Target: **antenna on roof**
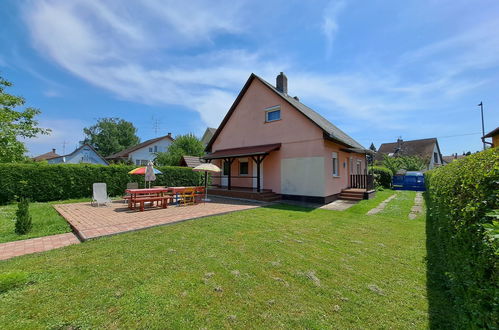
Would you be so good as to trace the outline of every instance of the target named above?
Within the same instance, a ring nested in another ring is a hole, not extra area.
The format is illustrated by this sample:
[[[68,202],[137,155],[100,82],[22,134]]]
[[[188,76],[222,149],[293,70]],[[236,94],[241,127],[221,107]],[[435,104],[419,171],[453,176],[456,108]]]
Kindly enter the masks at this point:
[[[63,141],[62,146],[63,151],[63,155],[65,155],[66,154],[65,149],[67,142],[68,141]]]
[[[153,129],[155,133],[156,137],[160,128],[160,120],[156,118],[153,115],[152,117],[153,125]]]

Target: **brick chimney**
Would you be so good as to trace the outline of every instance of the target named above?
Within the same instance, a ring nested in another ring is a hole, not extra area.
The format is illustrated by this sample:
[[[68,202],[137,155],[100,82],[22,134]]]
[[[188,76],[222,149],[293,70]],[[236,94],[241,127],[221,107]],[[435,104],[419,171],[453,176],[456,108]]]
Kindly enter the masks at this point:
[[[56,149],[54,147],[52,150],[53,153],[56,153]]]
[[[281,73],[276,77],[276,89],[281,92],[285,94],[287,94],[288,90],[287,82],[287,78],[285,74],[283,72],[279,72]]]
[[[168,132],[167,136],[171,138],[172,137],[171,134],[173,133],[169,132]]]

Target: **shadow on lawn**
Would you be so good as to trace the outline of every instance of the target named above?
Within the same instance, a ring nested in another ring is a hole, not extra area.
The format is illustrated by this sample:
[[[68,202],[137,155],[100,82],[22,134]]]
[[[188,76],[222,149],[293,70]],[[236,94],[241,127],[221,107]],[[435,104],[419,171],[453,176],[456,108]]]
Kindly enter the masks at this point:
[[[428,213],[426,215],[426,237],[427,261],[426,265],[428,309],[429,317],[429,329],[454,329],[456,324],[452,321],[456,319],[452,306],[451,298],[448,293],[446,285],[447,281],[445,274],[445,270],[440,261],[440,245],[436,238],[435,232],[436,228],[433,228]]]

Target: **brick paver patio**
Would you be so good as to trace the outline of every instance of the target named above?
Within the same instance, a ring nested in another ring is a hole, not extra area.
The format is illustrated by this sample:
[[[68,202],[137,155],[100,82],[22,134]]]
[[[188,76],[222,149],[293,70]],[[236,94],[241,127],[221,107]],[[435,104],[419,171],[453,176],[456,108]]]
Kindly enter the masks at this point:
[[[142,212],[128,209],[126,204],[117,201],[109,204],[109,206],[93,207],[90,203],[60,204],[54,205],[55,209],[69,222],[74,229],[77,235],[83,240],[157,226],[186,220],[231,212],[259,207],[265,204],[254,202],[217,198],[212,198],[212,202],[186,206],[170,206],[166,209],[156,208],[147,208]]]
[[[0,260],[3,260],[22,255],[46,251],[74,244],[81,243],[73,233],[64,233],[66,234],[61,234],[42,237],[5,243],[0,243]]]

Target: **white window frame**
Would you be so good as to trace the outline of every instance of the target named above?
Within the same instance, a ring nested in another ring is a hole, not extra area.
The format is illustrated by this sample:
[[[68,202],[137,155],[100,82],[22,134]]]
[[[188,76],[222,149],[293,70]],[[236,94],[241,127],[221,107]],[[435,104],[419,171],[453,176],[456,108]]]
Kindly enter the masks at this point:
[[[339,157],[337,152],[332,152],[332,176],[335,177],[339,177]]]
[[[149,152],[153,152],[153,148],[151,147],[149,147]]]
[[[281,108],[278,104],[278,106],[275,106],[268,108],[265,109],[265,121],[266,123],[273,122],[280,120],[281,120]],[[279,111],[279,118],[277,119],[269,120],[269,114],[278,111]]]
[[[156,144],[154,147],[154,152],[158,152],[158,147]]]

